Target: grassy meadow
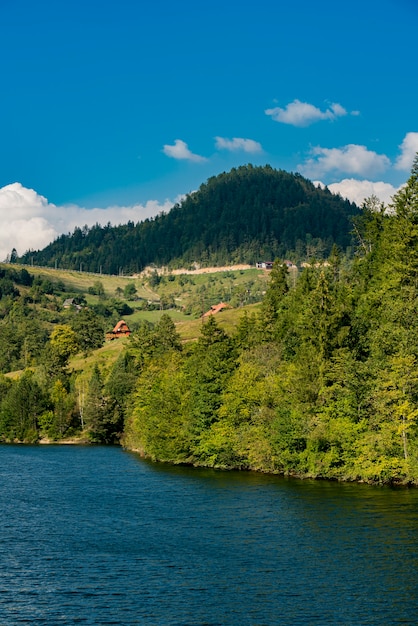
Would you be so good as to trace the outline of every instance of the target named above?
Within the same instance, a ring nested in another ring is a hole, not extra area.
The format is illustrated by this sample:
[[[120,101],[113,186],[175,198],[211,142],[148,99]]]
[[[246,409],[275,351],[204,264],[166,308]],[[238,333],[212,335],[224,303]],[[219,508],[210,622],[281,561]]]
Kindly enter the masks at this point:
[[[157,322],[164,313],[168,313],[173,320],[181,337],[184,342],[194,341],[199,337],[202,324],[201,315],[220,302],[225,302],[232,307],[217,314],[217,321],[228,333],[232,333],[245,309],[251,312],[257,309],[266,289],[269,276],[265,271],[256,269],[217,269],[193,273],[188,272],[172,274],[168,272],[151,268],[136,276],[109,275],[32,266],[3,265],[17,269],[22,267],[42,281],[50,281],[54,286],[54,297],[62,303],[69,297],[83,297],[89,306],[105,305],[113,299],[127,303],[133,312],[123,316],[130,328],[135,329],[142,321]],[[71,359],[71,368],[78,372],[81,378],[88,378],[96,362],[104,371],[111,367],[126,344],[127,339],[122,338],[115,341],[107,342],[100,348],[87,356],[80,353]],[[126,288],[133,285],[135,289],[134,295],[126,297]],[[22,294],[29,293],[29,288],[19,287]],[[100,296],[94,293],[100,285]],[[114,326],[110,319],[108,331]],[[19,372],[10,372],[11,377]]]

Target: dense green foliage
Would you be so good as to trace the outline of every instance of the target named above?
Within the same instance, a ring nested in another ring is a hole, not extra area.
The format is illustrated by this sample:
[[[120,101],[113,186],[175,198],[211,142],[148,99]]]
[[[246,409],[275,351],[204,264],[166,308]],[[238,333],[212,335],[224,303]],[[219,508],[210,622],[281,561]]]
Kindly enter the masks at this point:
[[[63,304],[69,294],[60,280],[55,282],[29,272],[25,269],[4,266],[0,269],[0,441],[17,441],[34,442],[44,437],[54,440],[78,434],[82,429],[91,441],[112,442],[119,438],[123,427],[124,411],[123,403],[112,385],[112,380],[123,367],[118,361],[108,373],[109,382],[105,385],[99,375],[80,386],[77,375],[68,364],[75,354],[88,355],[105,343],[105,329],[111,328],[119,320],[120,302],[108,297],[100,305],[86,306],[86,300],[81,293],[70,299],[72,303],[67,309]],[[101,393],[105,398],[99,418],[92,418],[93,399],[98,390],[97,377],[102,388]],[[5,377],[8,372],[15,372],[14,377]]]
[[[4,265],[0,267],[0,373],[9,375],[2,379],[0,394],[0,441],[34,441],[45,437],[52,440],[81,435],[91,441],[106,443],[118,441],[122,432],[130,394],[135,384],[137,370],[142,360],[124,352],[108,350],[102,359],[97,351],[104,345],[105,334],[125,315],[131,328],[149,329],[149,337],[153,338],[154,328],[152,324],[138,321],[150,315],[156,322],[167,308],[178,307],[201,315],[203,306],[208,307],[222,298],[238,304],[261,299],[267,278],[260,270],[248,270],[248,276],[240,272],[219,272],[219,274],[192,278],[186,275],[152,276],[161,295],[159,301],[134,300],[134,289],[157,298],[159,294],[150,291],[150,278],[124,280],[79,273],[70,274],[54,270],[37,274],[38,269]],[[12,412],[11,407],[23,393],[27,396],[24,402],[30,402],[32,391],[42,397],[42,403],[35,403],[35,408],[26,414],[20,409]],[[171,340],[172,319],[163,317],[157,327],[162,345]],[[96,359],[101,361],[98,369],[91,370]],[[173,310],[170,314],[179,319],[182,314]],[[131,350],[138,352],[134,336]],[[65,287],[63,280],[73,287]],[[71,366],[75,358],[76,370]]]
[[[333,250],[327,263],[305,269],[294,288],[289,288],[285,267],[276,264],[260,316],[243,317],[234,337],[227,337],[212,318],[204,325],[198,342],[182,351],[168,347],[166,351],[144,361],[125,430],[124,443],[155,459],[224,468],[240,468],[307,476],[378,482],[418,483],[418,158],[407,185],[394,198],[392,209],[388,211],[373,198],[366,203],[356,225],[359,241],[358,257],[350,270],[342,270],[337,249]]]
[[[418,484],[418,156],[408,181],[387,209],[375,198],[368,199],[353,224],[358,243],[353,263],[342,262],[341,250],[334,244],[325,263],[315,261],[290,278],[286,265],[276,260],[262,304],[255,314],[243,314],[234,331],[227,333],[212,315],[205,320],[197,341],[183,343],[169,314],[163,312],[157,324],[140,323],[115,362],[107,368],[96,362],[88,377],[75,376],[68,364],[75,351],[90,353],[103,341],[103,318],[92,309],[64,313],[54,306],[55,285],[25,277],[26,300],[20,293],[16,276],[3,276],[5,290],[0,300],[4,311],[0,329],[5,362],[37,365],[15,379],[0,378],[0,437],[5,441],[35,441],[45,436],[55,440],[82,432],[91,442],[110,443],[118,441],[152,459],[222,468],[235,468],[341,480]],[[46,297],[48,320],[32,314]],[[16,330],[16,339],[10,341],[4,328]],[[44,321],[49,324],[46,340]]]
[[[359,213],[356,206],[329,191],[318,188],[299,174],[292,174],[269,167],[255,167],[247,165],[209,179],[197,192],[189,194],[181,203],[175,205],[170,212],[137,224],[131,223],[114,227],[110,225],[78,228],[71,234],[61,236],[42,251],[29,251],[20,258],[20,262],[61,268],[113,274],[138,272],[149,264],[186,266],[195,262],[208,265],[222,265],[228,263],[254,263],[260,260],[291,257],[301,259],[314,256],[324,258],[329,254],[333,244],[344,250],[351,245],[351,217]]]

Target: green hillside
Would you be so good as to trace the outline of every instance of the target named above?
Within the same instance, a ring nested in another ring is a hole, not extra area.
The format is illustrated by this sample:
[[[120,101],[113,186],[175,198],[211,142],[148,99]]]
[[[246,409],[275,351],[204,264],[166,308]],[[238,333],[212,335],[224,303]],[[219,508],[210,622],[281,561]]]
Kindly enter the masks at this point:
[[[186,328],[212,306],[222,301],[228,302],[234,311],[240,311],[243,306],[261,301],[266,290],[269,277],[268,272],[253,268],[245,270],[228,270],[199,273],[170,273],[154,270],[130,277],[105,275],[13,264],[0,264],[0,372],[8,373],[41,363],[45,346],[56,325],[73,324],[88,310],[94,324],[101,328],[102,338],[123,317],[133,330],[146,321],[155,325],[166,311],[175,322],[182,322],[182,327]],[[191,333],[185,329],[185,336],[196,338],[198,333]],[[71,306],[65,304],[70,300]]]

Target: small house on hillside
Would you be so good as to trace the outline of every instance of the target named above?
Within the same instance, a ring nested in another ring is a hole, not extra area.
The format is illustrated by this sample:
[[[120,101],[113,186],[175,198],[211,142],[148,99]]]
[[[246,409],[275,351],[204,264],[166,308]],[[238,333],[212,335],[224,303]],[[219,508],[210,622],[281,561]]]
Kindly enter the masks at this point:
[[[202,315],[203,318],[207,317],[211,315],[214,315],[222,311],[227,308],[232,308],[231,306],[225,303],[222,302],[216,305],[212,305],[209,311],[208,311]]]
[[[259,269],[271,270],[274,266],[274,262],[272,261],[261,261],[256,263],[256,268]],[[286,260],[282,263],[287,266],[288,269],[296,269],[297,267],[294,263],[288,260]]]
[[[288,269],[297,269],[297,265],[292,262],[288,260],[286,260],[282,263],[287,266]]]
[[[273,267],[273,261],[261,261],[256,263],[256,268],[258,269],[262,269],[271,270]]]
[[[129,328],[127,324],[124,320],[120,320],[116,325],[113,329],[113,330],[106,333],[106,340],[110,340],[110,341],[124,336],[128,336],[131,334],[131,330]]]
[[[74,308],[79,311],[83,308],[75,298],[68,298],[64,300],[63,305],[62,305],[64,309],[69,309]]]

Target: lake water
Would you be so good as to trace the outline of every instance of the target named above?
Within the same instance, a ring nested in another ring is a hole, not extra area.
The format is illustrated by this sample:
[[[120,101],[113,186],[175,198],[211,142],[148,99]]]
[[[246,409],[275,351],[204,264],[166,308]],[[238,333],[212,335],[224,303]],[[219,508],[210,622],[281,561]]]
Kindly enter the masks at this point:
[[[0,446],[0,626],[27,624],[56,626],[60,624],[171,625],[289,625],[342,624],[363,625],[418,624],[418,490],[396,489],[324,482],[289,480],[277,477],[235,472],[220,472],[148,463],[116,447],[30,446]]]

